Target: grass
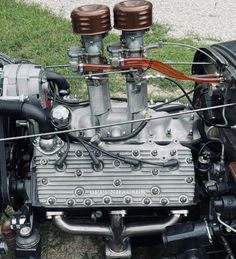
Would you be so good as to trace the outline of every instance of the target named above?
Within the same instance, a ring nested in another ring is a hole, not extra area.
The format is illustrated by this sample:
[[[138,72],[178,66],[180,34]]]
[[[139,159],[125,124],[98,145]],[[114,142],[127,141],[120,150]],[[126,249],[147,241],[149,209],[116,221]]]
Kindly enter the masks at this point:
[[[80,37],[72,33],[71,25],[69,21],[60,17],[54,15],[49,11],[42,8],[36,5],[27,5],[19,0],[0,0],[0,29],[1,33],[0,44],[0,51],[16,59],[26,59],[38,64],[46,65],[59,64],[67,64],[68,61],[67,52],[68,47],[80,44]],[[150,57],[163,61],[193,61],[194,51],[177,47],[163,47],[163,48],[155,50],[150,53]],[[169,27],[165,25],[154,25],[146,36],[146,44],[156,43],[160,40],[166,41],[187,43],[192,45],[199,46],[203,44],[197,37],[185,39],[175,39],[168,36]],[[45,233],[44,240],[44,250],[45,258],[47,258],[47,248],[54,249],[58,247],[63,243],[69,244],[74,238],[64,234],[59,234],[58,229],[45,227],[42,231]],[[159,83],[157,89],[156,85],[152,85],[152,90],[150,94],[152,98],[163,96],[163,91],[169,97],[171,92],[176,96],[176,91],[168,84]],[[119,92],[124,94],[125,90],[124,82],[120,83],[121,77],[114,77],[110,82],[110,86],[112,94]],[[79,81],[73,83],[77,94],[83,99],[86,91],[85,85]],[[110,34],[105,40],[105,44],[119,40],[118,34]],[[190,73],[190,67],[182,66],[177,67],[186,73]],[[54,243],[49,243],[47,239],[51,235],[52,239],[58,237]],[[192,84],[185,83],[184,86],[189,89]],[[79,258],[92,258],[85,254]],[[62,73],[67,73],[63,69]]]

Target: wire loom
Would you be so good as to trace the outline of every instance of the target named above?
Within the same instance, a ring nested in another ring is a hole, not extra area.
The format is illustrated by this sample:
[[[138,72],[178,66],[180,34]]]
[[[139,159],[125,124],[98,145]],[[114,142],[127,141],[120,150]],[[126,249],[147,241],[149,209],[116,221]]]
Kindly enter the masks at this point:
[[[121,70],[133,68],[140,69],[152,69],[170,77],[181,80],[190,81],[201,83],[219,83],[225,80],[225,78],[224,77],[217,74],[200,75],[196,76],[191,75],[187,75],[180,71],[175,69],[170,66],[163,63],[159,61],[146,58],[127,58],[129,59],[124,59],[122,60],[123,64],[122,66],[116,67],[113,66],[109,64],[105,65],[80,64],[78,65],[79,69],[83,69],[85,71],[89,72],[102,71]]]

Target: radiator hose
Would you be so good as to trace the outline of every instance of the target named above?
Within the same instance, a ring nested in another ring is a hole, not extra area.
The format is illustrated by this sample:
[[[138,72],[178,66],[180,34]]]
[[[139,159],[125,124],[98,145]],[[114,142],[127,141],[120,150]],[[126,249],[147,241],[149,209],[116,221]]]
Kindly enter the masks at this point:
[[[64,93],[69,94],[70,85],[69,84],[67,80],[62,76],[55,72],[48,70],[46,70],[46,75],[47,81],[55,83],[58,89],[59,95],[63,94]]]
[[[51,121],[49,116],[47,112],[40,107],[29,103],[17,101],[1,100],[0,103],[0,116],[8,117],[12,117],[29,120],[27,119],[33,119],[38,122],[40,133],[47,133],[53,131],[53,126],[51,125]],[[51,136],[47,135],[49,136],[44,136],[44,138],[51,138]]]

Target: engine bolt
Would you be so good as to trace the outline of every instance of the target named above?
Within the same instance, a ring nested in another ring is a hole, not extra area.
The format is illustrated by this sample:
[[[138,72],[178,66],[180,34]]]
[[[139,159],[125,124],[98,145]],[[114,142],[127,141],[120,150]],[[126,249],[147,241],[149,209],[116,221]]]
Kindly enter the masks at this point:
[[[48,180],[45,178],[42,179],[42,184],[45,185],[49,184],[48,183]]]
[[[161,204],[164,206],[168,204],[168,200],[166,198],[162,198],[161,200]]]
[[[175,156],[177,152],[175,151],[177,150],[171,150],[170,153],[171,156]]]
[[[85,201],[85,205],[88,206],[89,206],[93,203],[92,202],[90,199],[86,199]]]
[[[186,182],[190,184],[191,183],[193,182],[193,177],[188,177],[187,179],[186,177]]]
[[[97,150],[94,152],[94,153],[96,157],[100,157],[101,155],[101,151]]]
[[[158,155],[158,151],[157,150],[153,150],[151,153],[151,155],[155,157],[156,156]]]
[[[48,202],[50,205],[54,205],[56,203],[56,199],[54,197],[50,197],[48,200]]]
[[[72,199],[69,199],[67,202],[68,207],[69,206],[73,206],[75,203],[76,202]]]
[[[180,202],[182,203],[186,203],[187,201],[187,197],[183,196],[180,197]]]
[[[169,127],[166,132],[166,135],[169,136],[171,135],[171,129]]]
[[[159,170],[157,169],[153,169],[152,172],[153,175],[158,175],[159,174]]]
[[[193,162],[193,161],[192,157],[188,157],[186,161],[188,164],[192,164]]]
[[[104,199],[104,203],[107,204],[109,204],[111,201],[110,197],[105,197]]]
[[[149,198],[145,198],[144,201],[145,206],[146,205],[149,205],[151,202]]]
[[[59,139],[57,141],[57,146],[61,146],[63,143],[63,141]]]
[[[119,186],[121,185],[121,180],[120,179],[116,179],[115,181],[114,179],[114,185],[118,187]]]
[[[131,197],[125,197],[125,202],[126,204],[130,204],[132,200]]]
[[[83,194],[83,190],[81,188],[77,188],[79,189],[76,189],[75,193],[77,196],[81,196]]]
[[[76,176],[80,177],[82,175],[82,171],[79,169],[77,169],[76,172]]]
[[[120,165],[120,161],[119,160],[115,160],[114,163],[114,164],[115,167],[119,167]]]
[[[83,153],[82,152],[81,150],[77,150],[75,154],[76,154],[77,157],[81,157]]]
[[[160,192],[159,188],[157,187],[153,187],[151,191],[153,195],[158,195]]]
[[[138,150],[134,150],[133,152],[133,156],[137,157],[138,155],[139,157],[139,151]]]
[[[29,236],[31,232],[31,228],[27,226],[23,227],[20,229],[20,235],[24,237],[25,237]]]
[[[43,159],[40,160],[40,164],[43,165],[47,165],[48,161],[48,160],[43,158]]]

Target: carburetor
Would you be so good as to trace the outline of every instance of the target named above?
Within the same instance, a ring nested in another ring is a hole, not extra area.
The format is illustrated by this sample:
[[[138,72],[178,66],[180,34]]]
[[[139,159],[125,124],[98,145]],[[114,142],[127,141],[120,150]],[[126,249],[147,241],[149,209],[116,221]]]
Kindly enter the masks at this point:
[[[152,24],[152,4],[147,1],[125,1],[117,4],[114,8],[114,28],[122,31],[120,42],[112,44],[108,46],[109,58],[110,64],[115,67],[122,66],[122,59],[126,57],[144,57],[144,37],[145,31],[149,29]],[[69,52],[71,59],[71,64],[78,66],[77,62],[95,64],[108,64],[104,54],[103,39],[111,28],[109,8],[102,5],[93,5],[80,7],[73,10],[71,15],[74,32],[81,35],[81,42],[82,48],[72,47]],[[87,81],[90,102],[93,119],[102,122],[104,116],[108,116],[108,114],[111,109],[110,93],[109,92],[108,79],[104,78],[104,75],[94,79],[93,75],[89,73]],[[141,71],[136,71],[126,75],[127,95],[128,108],[127,115],[127,119],[131,119],[143,117],[143,112],[147,107],[147,83],[140,79],[139,76]]]

